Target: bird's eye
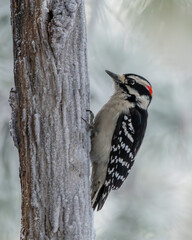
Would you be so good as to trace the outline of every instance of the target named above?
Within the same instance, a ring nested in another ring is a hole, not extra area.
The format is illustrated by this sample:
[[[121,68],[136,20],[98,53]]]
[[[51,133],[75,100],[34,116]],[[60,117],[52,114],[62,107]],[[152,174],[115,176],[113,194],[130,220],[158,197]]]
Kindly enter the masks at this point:
[[[135,80],[133,79],[128,79],[128,85],[134,86],[133,85],[135,84]]]

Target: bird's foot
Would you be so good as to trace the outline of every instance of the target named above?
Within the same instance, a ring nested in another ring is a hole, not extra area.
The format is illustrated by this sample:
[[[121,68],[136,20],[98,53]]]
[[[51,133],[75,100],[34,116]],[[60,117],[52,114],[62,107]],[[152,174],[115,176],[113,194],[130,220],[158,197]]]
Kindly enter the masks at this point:
[[[89,130],[93,130],[94,128],[93,124],[94,122],[94,114],[91,110],[87,110],[85,111],[89,112],[89,120],[87,120],[83,118],[81,119],[84,120],[87,125],[88,125],[89,129]]]

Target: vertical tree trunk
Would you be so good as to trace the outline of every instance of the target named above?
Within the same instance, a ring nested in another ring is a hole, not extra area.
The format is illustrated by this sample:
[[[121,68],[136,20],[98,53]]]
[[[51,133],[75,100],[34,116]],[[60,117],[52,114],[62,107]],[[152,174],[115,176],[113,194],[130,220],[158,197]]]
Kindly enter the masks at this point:
[[[11,91],[10,100],[13,111],[12,115],[11,130],[15,143],[19,150],[21,187],[22,191],[22,220],[21,239],[36,240],[58,239],[67,240],[92,240],[92,212],[90,204],[89,187],[89,135],[86,129],[86,125],[80,117],[86,117],[86,109],[89,109],[89,87],[87,69],[85,16],[83,0],[11,0],[14,58],[15,90]]]

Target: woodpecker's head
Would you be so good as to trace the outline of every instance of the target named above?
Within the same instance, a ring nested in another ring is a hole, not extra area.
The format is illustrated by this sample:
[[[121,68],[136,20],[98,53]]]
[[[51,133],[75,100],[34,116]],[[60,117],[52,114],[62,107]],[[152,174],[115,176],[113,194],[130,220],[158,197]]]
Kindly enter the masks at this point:
[[[106,70],[106,73],[114,80],[115,86],[116,91],[120,91],[124,93],[125,94],[125,98],[129,101],[136,104],[139,108],[147,109],[151,101],[153,92],[151,84],[144,78],[138,75],[132,74],[127,74],[119,75]]]

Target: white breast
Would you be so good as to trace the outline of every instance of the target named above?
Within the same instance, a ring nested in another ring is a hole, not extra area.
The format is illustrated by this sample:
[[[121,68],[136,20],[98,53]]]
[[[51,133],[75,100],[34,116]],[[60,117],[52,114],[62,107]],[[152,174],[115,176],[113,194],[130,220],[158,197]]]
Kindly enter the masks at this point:
[[[108,163],[111,146],[111,142],[118,118],[121,113],[129,113],[129,108],[133,106],[133,105],[126,100],[124,100],[124,94],[116,93],[111,98],[103,107],[98,113],[96,116],[94,124],[95,130],[94,128],[95,133],[92,139],[91,144],[92,142],[91,153],[91,158],[92,162],[99,161]]]

